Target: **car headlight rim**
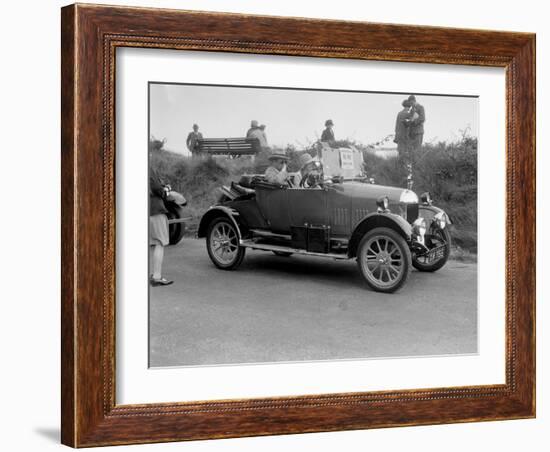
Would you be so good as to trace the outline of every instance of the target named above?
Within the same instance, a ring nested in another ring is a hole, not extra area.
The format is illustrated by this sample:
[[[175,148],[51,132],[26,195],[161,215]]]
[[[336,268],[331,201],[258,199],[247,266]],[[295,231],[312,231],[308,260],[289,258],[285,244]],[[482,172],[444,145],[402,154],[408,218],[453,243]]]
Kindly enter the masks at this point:
[[[379,210],[380,211],[384,211],[384,212],[389,210],[389,200],[388,196],[382,196],[377,199],[376,203]]]
[[[417,204],[419,203],[419,199],[415,192],[411,191],[413,190],[406,189],[404,190],[403,190],[400,196],[400,203],[409,204]]]
[[[420,197],[422,204],[427,205],[432,205],[432,199],[431,195],[429,191],[425,191],[427,192],[422,193]]]

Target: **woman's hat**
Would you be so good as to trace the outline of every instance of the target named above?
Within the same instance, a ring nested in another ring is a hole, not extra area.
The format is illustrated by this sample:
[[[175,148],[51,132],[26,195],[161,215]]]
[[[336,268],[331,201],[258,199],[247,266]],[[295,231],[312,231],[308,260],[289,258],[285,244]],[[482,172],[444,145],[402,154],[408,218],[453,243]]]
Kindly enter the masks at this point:
[[[313,161],[313,159],[309,153],[305,153],[301,155],[300,154],[299,161],[300,168],[302,168]]]
[[[267,158],[270,160],[281,159],[286,161],[290,160],[289,159],[286,154],[282,153],[277,153],[277,152],[272,154]]]
[[[335,125],[334,124],[332,120],[333,119],[329,119],[325,121],[325,126],[333,125],[331,126]]]
[[[251,123],[251,127],[258,127],[258,121],[256,120],[252,120]]]

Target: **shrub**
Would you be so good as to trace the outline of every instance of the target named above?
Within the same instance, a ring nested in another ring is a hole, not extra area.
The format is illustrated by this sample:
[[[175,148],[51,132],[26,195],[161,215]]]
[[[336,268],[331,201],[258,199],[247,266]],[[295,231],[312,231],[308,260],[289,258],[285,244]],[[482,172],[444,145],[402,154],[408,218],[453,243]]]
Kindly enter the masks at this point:
[[[187,157],[168,151],[150,154],[150,165],[157,170],[162,179],[175,190],[183,194],[187,200],[186,213],[193,217],[188,226],[188,230],[191,234],[196,230],[201,217],[210,206],[216,203],[220,195],[219,188],[223,185],[227,185],[239,175],[253,172],[254,164],[250,158],[228,159],[224,157],[196,158]]]
[[[149,152],[159,152],[163,150],[164,150],[164,146],[166,142],[165,138],[164,140],[159,140],[152,136],[152,137],[149,138]]]

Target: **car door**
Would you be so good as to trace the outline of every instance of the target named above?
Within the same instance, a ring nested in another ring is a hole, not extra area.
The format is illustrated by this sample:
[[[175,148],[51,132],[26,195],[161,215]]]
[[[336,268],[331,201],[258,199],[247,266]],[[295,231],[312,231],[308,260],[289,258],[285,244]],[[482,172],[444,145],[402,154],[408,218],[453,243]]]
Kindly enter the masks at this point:
[[[288,198],[287,194],[290,190],[288,189],[276,188],[256,187],[256,200],[261,213],[266,221],[271,231],[276,233],[285,234],[290,234],[290,215],[288,207]]]
[[[319,188],[291,188],[286,190],[288,207],[290,215],[290,226],[302,226],[306,224],[315,225],[328,225],[327,204],[327,190]]]

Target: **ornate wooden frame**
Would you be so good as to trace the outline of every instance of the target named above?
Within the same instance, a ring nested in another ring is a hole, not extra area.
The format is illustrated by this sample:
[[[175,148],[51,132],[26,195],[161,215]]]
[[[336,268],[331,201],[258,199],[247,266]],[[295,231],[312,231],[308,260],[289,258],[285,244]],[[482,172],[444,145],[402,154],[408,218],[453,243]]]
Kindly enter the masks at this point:
[[[62,443],[75,447],[355,429],[535,417],[535,34],[365,23],[75,4],[62,9]],[[141,47],[306,56],[505,67],[506,73],[507,138],[506,149],[506,383],[502,385],[356,393],[190,403],[172,403],[122,406],[115,404],[115,257],[114,88],[116,47]]]

